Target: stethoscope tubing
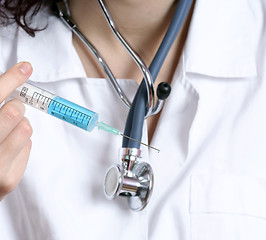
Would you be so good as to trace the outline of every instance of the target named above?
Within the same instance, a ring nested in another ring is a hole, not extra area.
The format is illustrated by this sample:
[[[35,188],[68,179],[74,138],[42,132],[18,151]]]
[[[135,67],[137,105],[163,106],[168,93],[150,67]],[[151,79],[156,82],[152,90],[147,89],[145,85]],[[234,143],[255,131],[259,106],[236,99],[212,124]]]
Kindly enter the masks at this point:
[[[154,83],[166,57],[168,53],[183,25],[191,7],[194,0],[180,0],[177,6],[175,13],[164,38],[151,64],[149,68]],[[125,125],[124,134],[136,140],[141,141],[142,136],[143,126],[145,116],[147,109],[147,100],[146,87],[144,81],[142,81],[134,98],[132,105],[128,114],[126,123]],[[129,139],[123,137],[122,148],[140,148],[140,144]]]

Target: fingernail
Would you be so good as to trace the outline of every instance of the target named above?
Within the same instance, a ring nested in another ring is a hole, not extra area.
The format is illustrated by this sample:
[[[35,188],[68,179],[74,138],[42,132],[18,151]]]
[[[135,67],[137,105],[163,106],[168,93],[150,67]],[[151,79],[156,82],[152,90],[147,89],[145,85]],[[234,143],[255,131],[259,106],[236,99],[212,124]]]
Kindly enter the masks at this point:
[[[32,70],[31,64],[27,62],[23,62],[19,64],[19,68],[20,70],[24,75],[29,74]]]

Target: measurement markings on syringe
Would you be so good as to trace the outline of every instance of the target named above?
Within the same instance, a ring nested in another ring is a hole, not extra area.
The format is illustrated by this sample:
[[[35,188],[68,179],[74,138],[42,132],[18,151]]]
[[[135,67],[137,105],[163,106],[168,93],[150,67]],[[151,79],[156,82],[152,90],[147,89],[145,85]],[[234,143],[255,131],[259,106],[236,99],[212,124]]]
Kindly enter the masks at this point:
[[[24,98],[25,98],[28,91],[28,88],[27,87],[23,87],[20,93],[20,96]]]
[[[65,121],[68,122],[85,130],[87,130],[91,119],[91,114],[90,116],[91,111],[87,109],[66,100],[62,98],[56,96],[52,98],[45,95],[41,93],[36,91],[29,93],[28,88],[23,88],[20,92],[20,97],[22,97],[24,102],[47,113]]]
[[[35,105],[40,109],[44,111],[47,110],[47,109],[49,105],[52,100],[51,98],[47,97],[44,95],[37,92],[34,92],[28,103],[31,105]],[[28,101],[25,98],[26,102]]]
[[[56,117],[87,131],[91,131],[95,125],[99,115],[92,111],[51,93],[25,82],[25,87],[24,85],[16,91],[14,92],[13,96],[26,104],[43,111],[48,114]]]
[[[66,121],[70,123],[86,130],[88,126],[89,122],[91,118],[90,116],[69,106],[58,101],[52,99],[48,107],[51,111],[49,112],[56,117]]]

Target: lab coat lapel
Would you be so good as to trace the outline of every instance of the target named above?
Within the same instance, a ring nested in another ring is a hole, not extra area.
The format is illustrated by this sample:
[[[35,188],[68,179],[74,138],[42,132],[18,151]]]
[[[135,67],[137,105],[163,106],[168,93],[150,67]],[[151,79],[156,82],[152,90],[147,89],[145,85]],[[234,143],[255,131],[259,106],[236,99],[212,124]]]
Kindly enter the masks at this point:
[[[47,25],[45,31],[36,32],[36,36],[33,38],[28,35],[20,28],[18,34],[17,57],[17,61],[29,61],[33,66],[34,71],[29,80],[40,82],[49,82],[75,78],[85,78],[86,74],[78,55],[72,43],[72,32],[64,25],[60,19],[55,20],[56,16],[47,16],[47,12],[41,12],[35,18],[39,18],[36,22],[40,23],[44,22]]]
[[[261,25],[257,25],[255,16],[249,6],[249,0],[245,1],[239,0],[220,0],[216,1],[210,0],[198,0],[196,3],[186,43],[184,49],[182,58],[173,80],[173,90],[162,111],[158,126],[151,144],[157,147],[164,146],[163,151],[159,154],[150,151],[150,160],[154,170],[156,180],[154,189],[153,206],[162,206],[163,201],[165,194],[171,194],[173,187],[176,188],[184,180],[182,177],[188,170],[191,161],[190,157],[194,143],[193,139],[196,132],[194,124],[197,118],[198,111],[198,100],[200,96],[194,88],[190,81],[194,74],[206,75],[211,80],[218,78],[227,78],[228,81],[233,78],[247,77],[256,76],[256,48],[260,31]],[[167,171],[162,171],[162,164],[168,164]],[[182,125],[181,121],[187,123]],[[180,141],[176,141],[178,137]]]
[[[258,14],[263,14],[261,11],[260,1],[257,1],[257,4],[249,4],[250,0],[219,0],[215,1],[211,0],[197,0],[185,48],[185,68],[186,72],[197,73],[210,76],[227,78],[256,76],[256,48],[258,39],[263,23],[258,23],[257,19],[259,18]],[[250,6],[251,6],[258,9],[251,9]]]
[[[198,99],[198,94],[183,74],[181,64],[175,74],[172,85],[172,92],[167,100],[161,113],[159,121],[151,143],[151,145],[155,146],[161,149],[160,154],[154,151],[150,151],[150,162],[153,168],[155,177],[154,192],[154,196],[152,201],[156,202],[159,201],[158,204],[164,203],[162,199],[165,194],[169,195],[171,191],[173,181],[179,174],[184,163],[185,163],[188,152],[188,148],[190,131],[192,125],[197,111]],[[165,171],[162,171],[164,167]]]
[[[197,82],[201,79],[208,79],[208,81],[215,81],[219,80],[226,81],[234,81],[237,79],[247,79],[251,80],[257,76],[257,70],[258,66],[257,59],[257,48],[259,44],[261,33],[264,23],[261,3],[259,0],[255,3],[251,0],[220,0],[216,1],[208,0],[198,0],[196,3],[190,28],[184,51],[184,73],[187,77],[188,81],[194,84],[193,86],[197,89]],[[195,150],[199,140],[198,131],[201,126],[197,123],[199,112],[201,109],[201,101],[199,101],[198,107],[198,111],[195,117],[194,122],[190,130],[189,149],[188,155],[186,161],[190,163],[192,156],[195,156]],[[204,98],[198,91],[199,99]]]

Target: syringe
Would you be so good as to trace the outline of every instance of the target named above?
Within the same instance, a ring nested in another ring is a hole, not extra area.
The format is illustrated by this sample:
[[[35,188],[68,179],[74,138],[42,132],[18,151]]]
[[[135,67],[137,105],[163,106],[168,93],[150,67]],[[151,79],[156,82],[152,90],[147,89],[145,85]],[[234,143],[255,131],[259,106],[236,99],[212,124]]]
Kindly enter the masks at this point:
[[[74,103],[49,92],[26,82],[15,90],[10,96],[11,97],[19,100],[26,104],[42,111],[80,128],[90,132],[96,127],[101,130],[126,137],[138,142],[148,147],[156,150],[159,152],[160,150],[149,145],[138,141],[127,136],[122,133],[118,130],[102,122],[98,122],[98,114],[90,110],[80,106]]]

